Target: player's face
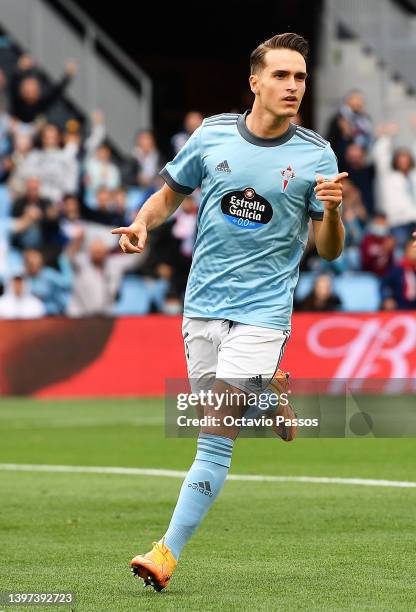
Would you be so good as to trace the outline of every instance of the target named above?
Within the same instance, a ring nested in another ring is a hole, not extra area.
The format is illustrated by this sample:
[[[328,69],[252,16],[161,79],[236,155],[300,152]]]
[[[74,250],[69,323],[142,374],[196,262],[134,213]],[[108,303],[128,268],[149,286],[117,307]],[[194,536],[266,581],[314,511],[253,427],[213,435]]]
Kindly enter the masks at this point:
[[[277,116],[288,117],[294,117],[298,111],[305,91],[306,71],[306,64],[302,55],[296,51],[288,49],[272,49],[267,52],[264,58],[265,66],[258,74],[251,75],[250,80],[251,87],[262,107]]]

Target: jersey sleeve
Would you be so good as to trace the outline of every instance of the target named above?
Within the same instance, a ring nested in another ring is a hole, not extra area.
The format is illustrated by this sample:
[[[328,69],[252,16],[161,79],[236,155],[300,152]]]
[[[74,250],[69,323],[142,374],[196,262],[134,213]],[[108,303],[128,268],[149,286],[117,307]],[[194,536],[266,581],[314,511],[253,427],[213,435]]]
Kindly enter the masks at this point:
[[[161,170],[160,174],[165,181],[174,191],[187,195],[191,194],[195,189],[201,185],[203,174],[201,147],[200,141],[201,137],[201,126],[194,131],[194,132],[172,161],[166,164],[166,166]]]
[[[315,171],[315,175],[320,175],[327,179],[335,176],[339,173],[337,159],[329,143],[325,148],[322,156]],[[323,220],[324,206],[322,201],[316,199],[314,189],[316,183],[314,182],[309,193],[308,204],[307,202],[308,215],[313,220]]]

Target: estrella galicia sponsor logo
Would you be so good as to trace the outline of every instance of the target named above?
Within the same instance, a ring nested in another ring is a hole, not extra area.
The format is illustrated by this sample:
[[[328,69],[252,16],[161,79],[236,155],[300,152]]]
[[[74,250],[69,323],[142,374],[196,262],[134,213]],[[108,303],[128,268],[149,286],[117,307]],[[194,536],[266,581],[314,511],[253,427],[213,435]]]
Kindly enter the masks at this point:
[[[269,202],[264,198],[255,192],[253,188],[249,187],[241,191],[235,191],[225,194],[221,201],[221,209],[227,221],[243,229],[256,229],[270,222],[273,215],[273,209]]]

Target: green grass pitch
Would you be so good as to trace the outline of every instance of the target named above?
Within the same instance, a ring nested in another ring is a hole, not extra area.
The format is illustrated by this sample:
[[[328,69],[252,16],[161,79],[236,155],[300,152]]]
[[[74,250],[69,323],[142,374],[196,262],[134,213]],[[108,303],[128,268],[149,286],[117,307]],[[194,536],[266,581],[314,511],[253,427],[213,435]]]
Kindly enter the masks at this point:
[[[415,517],[416,489],[305,483],[228,481],[204,522],[185,549],[168,590],[157,594],[130,575],[128,564],[133,555],[147,551],[152,541],[164,534],[182,482],[178,478],[86,473],[11,472],[0,469],[0,591],[74,591],[77,598],[75,611],[191,610],[309,610],[406,611],[415,610],[416,524]],[[117,466],[187,470],[195,454],[195,440],[165,438],[163,424],[163,408],[161,400],[115,400],[43,401],[2,399],[0,405],[0,463],[49,464],[88,466]],[[290,445],[276,439],[242,439],[236,442],[231,474],[330,476],[416,481],[416,443],[412,438],[388,439],[299,439]],[[4,610],[69,609],[64,607],[16,606]]]

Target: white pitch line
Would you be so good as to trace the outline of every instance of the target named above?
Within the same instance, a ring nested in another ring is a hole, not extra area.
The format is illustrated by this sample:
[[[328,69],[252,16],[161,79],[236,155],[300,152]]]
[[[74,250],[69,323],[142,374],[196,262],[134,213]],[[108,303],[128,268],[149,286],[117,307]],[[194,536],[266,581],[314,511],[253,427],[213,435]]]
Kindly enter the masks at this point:
[[[48,472],[63,473],[78,473],[111,474],[142,476],[149,476],[175,478],[179,478],[183,479],[188,472],[171,470],[138,468],[118,467],[69,466],[65,465],[46,465],[18,464],[0,464],[0,471]],[[230,474],[226,480],[237,481],[274,482],[294,482],[324,484],[336,484],[370,486],[404,488],[416,488],[416,482],[353,478],[329,477],[289,476],[255,475],[250,475]]]

